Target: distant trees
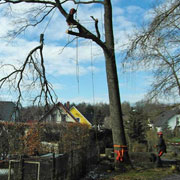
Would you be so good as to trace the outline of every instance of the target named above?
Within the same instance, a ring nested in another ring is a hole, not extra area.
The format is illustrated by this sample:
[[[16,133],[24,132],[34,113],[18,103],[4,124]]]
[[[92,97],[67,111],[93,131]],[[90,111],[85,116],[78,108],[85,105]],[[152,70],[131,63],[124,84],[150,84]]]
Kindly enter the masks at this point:
[[[144,101],[139,101],[135,103],[135,107],[138,109],[142,109],[144,114],[146,114],[147,118],[150,119],[154,119],[154,117],[155,117],[160,114],[160,113],[170,109],[171,107],[167,104],[160,103],[156,102],[152,103],[154,102]]]
[[[146,114],[144,114],[142,109],[138,108],[140,109],[132,108],[129,115],[129,119],[130,120],[126,121],[126,126],[125,126],[127,130],[127,133],[131,141],[137,141],[138,143],[142,143],[146,142],[146,138],[145,136],[147,128],[147,118]]]
[[[77,104],[72,104],[75,105],[78,109],[92,124],[101,125],[104,123],[104,118],[110,115],[109,109],[109,105],[105,103],[97,103],[94,105],[87,103],[83,103],[85,102],[81,103],[80,103],[76,105]]]
[[[94,116],[93,120],[95,124],[103,126],[102,125],[104,124],[104,120],[106,116],[107,118],[110,114],[109,110],[109,106],[108,104],[100,103],[98,104],[97,104],[93,107],[95,108],[94,112]]]
[[[89,120],[92,124],[103,125],[105,116],[106,117],[109,117],[110,113],[109,112],[109,105],[105,103],[98,103],[94,105],[87,103],[83,102],[78,104],[73,103],[69,105],[71,106],[69,107],[76,106],[79,111]],[[31,106],[23,108],[22,108],[20,112],[20,121],[22,122],[33,121],[37,121],[41,118],[40,117],[44,115],[45,113],[46,112],[44,107],[42,106]]]
[[[92,105],[88,103],[83,102],[78,104],[73,103],[71,106],[74,106],[72,105],[76,106],[79,111],[93,124],[94,110],[94,109],[93,105]]]
[[[148,25],[139,30],[131,40],[128,49],[126,58],[126,62],[130,62],[134,65],[135,64],[144,68],[146,68],[153,72],[154,78],[152,82],[150,91],[149,92],[149,98],[161,97],[178,96],[180,95],[180,82],[179,80],[180,76],[179,72],[180,68],[180,15],[180,0],[166,0],[160,5],[153,9],[152,13],[152,17]]]
[[[93,105],[93,104],[83,102],[78,104],[72,103],[71,102],[70,107],[75,106],[93,125],[97,124],[98,125],[102,125],[111,129],[111,123],[109,118],[110,114],[109,109],[109,104],[105,103],[97,103]],[[171,108],[170,106],[166,104],[156,103],[152,103],[144,101],[138,101],[133,107],[138,111],[137,115],[135,112],[135,115],[139,116],[139,114],[143,114],[143,116],[146,116],[146,120],[151,119],[152,119],[162,112]],[[20,114],[20,121],[22,122],[33,121],[37,121],[41,116],[45,114],[45,108],[41,106],[28,106],[30,107],[25,107],[21,109]],[[132,106],[129,102],[124,101],[122,104],[123,119],[124,119],[126,125],[132,115]]]
[[[23,108],[20,110],[20,117],[19,121],[24,122],[33,121],[37,121],[39,120],[41,116],[45,114],[45,110],[44,107],[40,106],[31,106]]]

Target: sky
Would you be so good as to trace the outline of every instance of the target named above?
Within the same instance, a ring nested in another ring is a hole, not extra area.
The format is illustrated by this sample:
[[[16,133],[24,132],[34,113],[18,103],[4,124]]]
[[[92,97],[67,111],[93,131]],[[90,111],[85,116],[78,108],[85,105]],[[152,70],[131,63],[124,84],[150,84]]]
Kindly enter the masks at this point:
[[[69,101],[76,103],[86,102],[87,103],[109,103],[105,66],[105,62],[102,50],[92,41],[79,38],[70,43],[74,37],[65,33],[68,27],[64,18],[57,10],[53,11],[42,23],[35,27],[30,27],[24,32],[14,39],[7,38],[6,35],[11,31],[18,28],[21,24],[16,23],[18,22],[25,23],[26,18],[32,19],[32,14],[24,12],[34,7],[32,4],[23,4],[12,5],[10,9],[7,5],[0,5],[0,46],[0,65],[7,64],[13,64],[15,68],[20,66],[26,58],[29,52],[35,47],[39,45],[39,37],[41,33],[44,33],[44,47],[43,51],[45,62],[47,77],[58,97],[58,101],[63,102]],[[127,101],[131,103],[134,103],[143,99],[150,87],[150,83],[152,80],[152,75],[150,71],[142,68],[136,71],[125,71],[122,67],[122,63],[123,57],[122,52],[125,50],[129,35],[133,35],[135,28],[137,29],[152,18],[152,9],[158,0],[112,0],[113,16],[113,23],[116,54],[116,60],[121,100],[122,102]],[[63,7],[68,11],[72,8],[77,8],[77,12],[76,19],[92,32],[95,33],[94,23],[90,16],[93,16],[99,20],[99,28],[101,35],[101,39],[104,40],[103,15],[103,7],[100,5],[79,5],[78,7],[71,2],[63,4]],[[13,89],[14,85],[4,84],[0,91],[0,100],[16,101],[18,94]],[[29,81],[27,79],[24,83],[23,90],[24,96],[22,102],[28,106],[33,98],[34,93],[38,93],[38,86],[28,86]],[[0,68],[0,79],[12,71],[12,66]],[[17,19],[21,17],[21,21]]]

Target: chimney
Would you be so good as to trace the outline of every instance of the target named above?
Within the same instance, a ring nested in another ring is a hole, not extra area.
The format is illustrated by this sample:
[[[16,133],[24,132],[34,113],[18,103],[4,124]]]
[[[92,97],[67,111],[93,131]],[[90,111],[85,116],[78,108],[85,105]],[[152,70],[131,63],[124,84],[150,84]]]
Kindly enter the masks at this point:
[[[67,100],[66,107],[69,111],[70,109],[70,102],[68,101]]]

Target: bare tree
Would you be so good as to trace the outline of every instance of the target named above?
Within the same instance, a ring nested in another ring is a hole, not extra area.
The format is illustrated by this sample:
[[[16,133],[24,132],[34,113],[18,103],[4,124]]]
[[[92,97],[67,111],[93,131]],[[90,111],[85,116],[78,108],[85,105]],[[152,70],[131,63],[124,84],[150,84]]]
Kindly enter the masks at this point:
[[[77,0],[79,1],[73,0],[63,0],[65,1],[55,0],[48,1],[42,0],[3,0],[2,3],[17,4],[22,3],[36,3],[41,4],[44,9],[40,8],[38,12],[43,16],[33,24],[29,24],[20,29],[15,32],[15,34],[19,34],[23,30],[29,26],[34,26],[37,24],[42,22],[43,20],[53,8],[57,8],[61,14],[65,17],[68,23],[76,27],[78,31],[69,30],[66,32],[70,35],[92,40],[103,49],[104,54],[106,66],[106,70],[108,86],[109,94],[110,110],[111,122],[113,134],[113,138],[114,148],[116,152],[121,148],[125,148],[124,159],[124,163],[130,163],[129,159],[126,140],[123,122],[122,115],[120,96],[118,82],[115,54],[114,41],[113,27],[112,22],[112,9],[111,0],[93,0],[85,1]],[[70,19],[68,14],[63,7],[65,3],[66,3],[71,1],[78,5],[82,4],[86,5],[87,4],[101,4],[104,8],[104,19],[105,37],[105,41],[100,39],[100,33],[98,29],[98,20],[91,16],[95,23],[96,34],[94,34],[80,23],[71,17]],[[123,164],[117,161],[116,165]],[[118,153],[114,155],[116,159]],[[38,17],[39,14],[36,12],[38,15],[33,17]]]
[[[33,104],[35,104],[37,100],[39,105],[43,99],[46,107],[47,109],[49,105],[49,104],[53,102],[54,103],[53,95],[55,95],[55,93],[50,83],[47,81],[45,68],[44,64],[43,49],[43,43],[44,39],[43,38],[43,34],[41,34],[40,37],[40,45],[39,45],[30,51],[25,60],[22,66],[18,67],[18,68],[11,64],[3,64],[0,68],[1,69],[3,69],[3,67],[8,66],[12,67],[12,72],[0,79],[0,89],[5,83],[9,82],[16,88],[18,92],[18,97],[17,106],[18,108],[20,103],[21,105],[21,101],[23,97],[22,94],[22,88],[24,81],[27,81],[31,77],[32,81],[27,88],[34,87],[36,86],[37,80],[39,84],[40,83],[39,89],[40,88],[39,94],[35,97],[34,96]],[[38,57],[39,54],[39,59]]]
[[[164,3],[158,6],[153,10],[152,19],[148,25],[137,32],[133,38],[131,39],[128,51],[127,50],[126,62],[130,62],[134,64],[134,63],[140,67],[144,66],[153,71],[154,79],[151,85],[151,89],[149,91],[150,98],[164,97],[168,97],[178,95],[180,95],[180,80],[179,82],[180,74],[179,72],[180,68],[180,22],[180,1],[176,0],[171,1],[167,0]]]

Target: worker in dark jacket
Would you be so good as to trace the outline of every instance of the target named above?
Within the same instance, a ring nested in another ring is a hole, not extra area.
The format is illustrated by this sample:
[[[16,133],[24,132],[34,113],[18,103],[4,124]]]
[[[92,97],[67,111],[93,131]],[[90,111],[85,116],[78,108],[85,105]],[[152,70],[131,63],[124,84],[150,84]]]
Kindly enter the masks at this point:
[[[162,165],[161,157],[165,152],[166,154],[166,146],[165,142],[163,138],[163,133],[162,132],[158,132],[158,134],[159,138],[157,147],[158,149],[157,165],[157,167],[161,167]]]
[[[75,25],[73,24],[74,18],[74,14],[75,14],[77,10],[73,8],[71,10],[70,8],[69,14],[67,16],[66,21],[69,26],[71,25]]]

